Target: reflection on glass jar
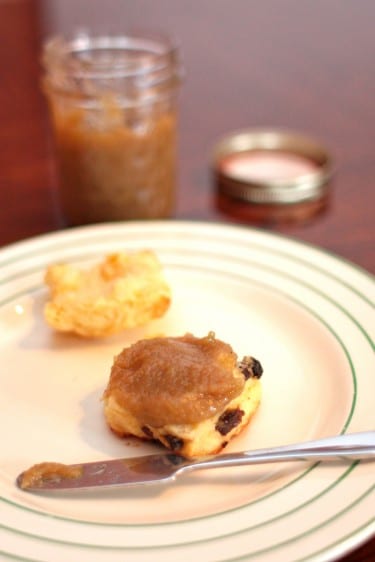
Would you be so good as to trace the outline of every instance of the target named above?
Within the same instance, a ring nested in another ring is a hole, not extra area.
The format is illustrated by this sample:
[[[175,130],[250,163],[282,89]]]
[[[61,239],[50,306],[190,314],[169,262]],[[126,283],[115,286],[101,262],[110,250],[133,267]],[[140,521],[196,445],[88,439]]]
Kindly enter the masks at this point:
[[[114,220],[163,218],[173,213],[176,185],[176,98],[180,77],[180,66],[177,49],[167,38],[148,35],[108,36],[91,36],[85,32],[70,39],[56,38],[48,40],[44,48],[43,61],[46,72],[42,83],[49,103],[56,145],[59,176],[59,192],[63,214],[70,225]]]

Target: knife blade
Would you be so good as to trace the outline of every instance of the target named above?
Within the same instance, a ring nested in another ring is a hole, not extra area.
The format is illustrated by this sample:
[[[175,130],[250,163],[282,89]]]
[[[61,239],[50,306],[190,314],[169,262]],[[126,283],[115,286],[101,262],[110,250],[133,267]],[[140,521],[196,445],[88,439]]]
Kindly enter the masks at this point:
[[[172,454],[157,454],[140,457],[106,460],[69,465],[58,463],[41,463],[33,466],[17,477],[17,485],[22,489],[30,491],[45,490],[58,490],[79,489],[114,486],[127,486],[144,484],[174,479],[178,468],[192,463],[185,458]]]

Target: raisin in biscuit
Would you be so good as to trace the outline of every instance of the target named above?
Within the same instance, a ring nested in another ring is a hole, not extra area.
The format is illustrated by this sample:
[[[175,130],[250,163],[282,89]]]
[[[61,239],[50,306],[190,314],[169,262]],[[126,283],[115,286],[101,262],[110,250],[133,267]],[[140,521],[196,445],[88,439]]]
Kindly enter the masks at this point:
[[[51,296],[50,301],[46,304],[44,312],[47,323],[57,331],[70,332],[86,337],[102,337],[117,333],[129,328],[143,325],[154,319],[162,316],[170,306],[171,292],[163,276],[161,265],[152,251],[141,251],[134,253],[117,253],[106,256],[104,261],[85,271],[69,264],[59,264],[50,266],[46,272],[45,281],[50,290]]]
[[[110,428],[121,436],[134,436],[147,440],[157,440],[170,450],[189,458],[215,454],[221,451],[229,441],[246,426],[257,409],[261,398],[261,387],[260,378],[263,371],[259,361],[251,357],[246,357],[240,362],[230,346],[216,338],[212,332],[205,337],[197,338],[190,334],[180,337],[154,338],[140,341],[121,352],[114,360],[109,381],[103,397],[105,417]]]

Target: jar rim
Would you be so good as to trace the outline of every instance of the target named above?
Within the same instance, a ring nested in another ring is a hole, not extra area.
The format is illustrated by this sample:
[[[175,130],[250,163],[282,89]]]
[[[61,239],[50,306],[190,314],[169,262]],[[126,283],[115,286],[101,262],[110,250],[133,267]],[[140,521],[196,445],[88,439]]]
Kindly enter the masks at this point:
[[[176,41],[166,35],[152,32],[131,32],[124,34],[94,34],[87,31],[81,31],[69,37],[59,35],[46,40],[43,50],[43,63],[47,71],[56,68],[63,70],[75,79],[130,78],[146,76],[151,73],[163,71],[169,68],[178,74],[179,68],[178,52],[179,47]]]
[[[253,204],[291,205],[306,201],[319,199],[328,191],[333,172],[333,160],[327,149],[316,140],[306,135],[295,131],[280,129],[259,129],[255,128],[234,131],[221,139],[214,148],[212,160],[212,166],[219,190],[225,194]],[[259,152],[263,154],[277,153],[300,157],[313,164],[314,168],[296,174],[291,177],[267,178],[245,178],[234,174],[225,165],[229,158],[249,154],[253,154]]]

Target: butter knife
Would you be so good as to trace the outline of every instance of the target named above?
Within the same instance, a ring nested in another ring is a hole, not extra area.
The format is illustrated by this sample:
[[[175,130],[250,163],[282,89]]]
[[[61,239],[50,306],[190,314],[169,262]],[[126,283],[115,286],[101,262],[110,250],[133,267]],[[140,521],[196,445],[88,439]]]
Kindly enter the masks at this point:
[[[18,476],[16,482],[21,489],[31,492],[87,489],[109,487],[119,487],[172,482],[177,476],[196,470],[288,461],[304,461],[308,462],[327,461],[375,460],[375,431],[358,433],[347,434],[291,445],[214,456],[195,459],[188,459],[172,453],[158,454],[68,465],[56,463],[43,463],[35,465]]]

